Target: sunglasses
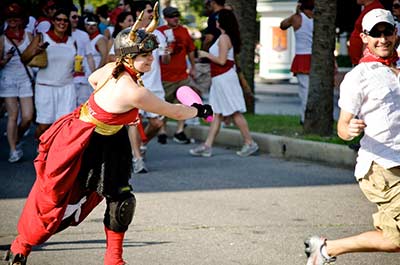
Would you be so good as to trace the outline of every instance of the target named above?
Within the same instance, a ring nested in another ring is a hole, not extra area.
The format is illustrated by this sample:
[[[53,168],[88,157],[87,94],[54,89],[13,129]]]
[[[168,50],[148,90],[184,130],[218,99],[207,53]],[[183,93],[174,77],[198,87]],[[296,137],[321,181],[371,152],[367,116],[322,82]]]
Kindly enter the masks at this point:
[[[386,37],[392,36],[394,33],[395,28],[385,28],[385,29],[381,31],[376,29],[372,29],[371,31],[364,33],[366,34],[373,38],[379,38],[383,35],[382,34]]]
[[[79,19],[80,16],[76,15],[72,15],[74,16],[70,16],[72,17],[70,18],[74,20]]]
[[[153,13],[153,9],[150,9],[145,11],[150,14],[151,13]]]
[[[61,18],[56,17],[54,20],[57,22],[60,22],[69,23],[69,19]]]
[[[400,4],[398,3],[394,3],[396,4],[393,4],[392,8],[393,6],[393,9],[399,9],[400,8]]]

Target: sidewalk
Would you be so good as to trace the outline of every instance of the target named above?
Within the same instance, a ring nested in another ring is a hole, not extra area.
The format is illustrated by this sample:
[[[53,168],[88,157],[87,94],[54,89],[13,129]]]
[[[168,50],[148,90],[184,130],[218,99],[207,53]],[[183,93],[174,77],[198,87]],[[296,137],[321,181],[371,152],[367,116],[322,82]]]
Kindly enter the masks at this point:
[[[276,135],[259,133],[252,133],[254,139],[258,142],[261,152],[267,153],[271,156],[279,158],[308,160],[312,161],[333,164],[341,167],[354,168],[357,153],[352,150],[346,145],[342,145],[310,141]],[[266,83],[256,78],[255,88],[256,106],[256,114],[299,115],[299,101],[297,91],[297,84],[291,84],[288,82]],[[238,148],[243,144],[239,130],[222,128],[215,141],[216,144]],[[186,130],[188,136],[199,141],[204,141],[207,136],[208,130],[208,126],[189,126]],[[169,129],[169,134],[172,135],[174,131],[174,126],[172,123]],[[334,116],[338,117],[338,110],[336,106]],[[337,104],[337,93],[336,95],[335,104]],[[291,100],[288,104],[287,100]]]

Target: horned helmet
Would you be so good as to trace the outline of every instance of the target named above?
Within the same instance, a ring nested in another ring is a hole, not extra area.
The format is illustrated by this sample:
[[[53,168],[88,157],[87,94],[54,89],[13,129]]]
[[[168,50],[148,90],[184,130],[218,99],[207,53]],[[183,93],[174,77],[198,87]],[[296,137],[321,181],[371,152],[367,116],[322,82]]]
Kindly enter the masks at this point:
[[[151,52],[158,47],[158,42],[156,36],[151,33],[156,29],[159,19],[158,2],[156,2],[153,11],[153,18],[149,25],[145,28],[139,29],[139,25],[142,20],[144,13],[144,11],[141,12],[133,26],[125,29],[120,32],[115,39],[114,46],[115,55],[121,58],[128,57],[133,58],[142,53],[147,53]]]

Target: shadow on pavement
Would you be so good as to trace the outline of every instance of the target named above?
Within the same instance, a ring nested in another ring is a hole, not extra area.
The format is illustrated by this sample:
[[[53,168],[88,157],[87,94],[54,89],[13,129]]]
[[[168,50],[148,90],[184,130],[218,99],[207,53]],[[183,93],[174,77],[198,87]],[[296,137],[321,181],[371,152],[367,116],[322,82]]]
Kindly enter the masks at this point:
[[[185,145],[174,144],[170,138],[168,144],[161,145],[154,141],[149,144],[146,163],[150,173],[134,175],[131,182],[136,192],[161,192],[207,190],[288,187],[347,184],[356,184],[351,170],[335,168],[315,163],[302,161],[288,161],[272,158],[265,154],[243,158],[238,157],[234,150],[223,147],[214,148],[212,158],[191,157],[188,152],[195,144]],[[0,199],[25,198],[28,194],[35,178],[35,173],[32,160],[36,157],[36,148],[33,142],[33,127],[25,140],[23,148],[25,154],[21,162],[11,164],[7,161],[8,157],[8,146],[6,136],[4,136],[5,126],[4,118],[0,120],[0,142],[2,146],[0,153]]]

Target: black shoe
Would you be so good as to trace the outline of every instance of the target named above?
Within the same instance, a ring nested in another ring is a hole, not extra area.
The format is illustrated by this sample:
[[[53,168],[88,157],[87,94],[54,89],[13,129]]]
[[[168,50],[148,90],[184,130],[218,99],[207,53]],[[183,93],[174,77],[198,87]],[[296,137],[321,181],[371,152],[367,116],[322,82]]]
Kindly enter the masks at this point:
[[[167,135],[165,134],[161,134],[159,135],[158,136],[158,143],[163,144],[167,144]]]
[[[189,140],[183,131],[179,133],[175,133],[173,139],[176,142],[180,144],[189,144],[190,142],[190,138]]]
[[[8,251],[7,255],[7,259],[6,259],[9,263],[7,264],[12,265],[26,265],[27,263],[27,257],[21,254],[17,254],[15,255],[10,251]]]

